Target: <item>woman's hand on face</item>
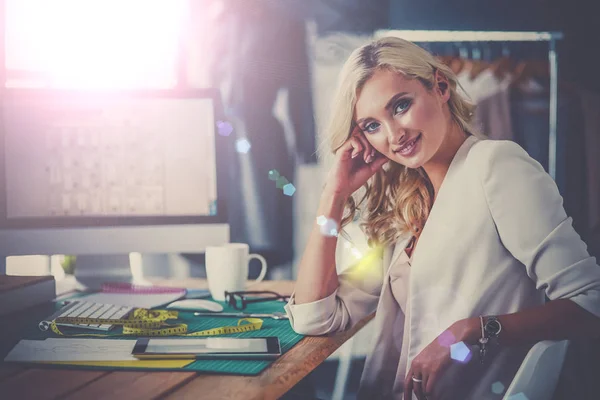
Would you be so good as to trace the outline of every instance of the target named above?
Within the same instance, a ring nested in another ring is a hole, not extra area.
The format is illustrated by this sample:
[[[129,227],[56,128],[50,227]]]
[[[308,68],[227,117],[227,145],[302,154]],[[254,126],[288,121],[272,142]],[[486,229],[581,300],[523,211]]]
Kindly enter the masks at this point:
[[[351,137],[336,151],[334,163],[329,173],[326,184],[326,189],[336,195],[348,197],[368,181],[388,160],[389,159],[377,151],[368,142],[362,131],[357,127],[353,132]]]

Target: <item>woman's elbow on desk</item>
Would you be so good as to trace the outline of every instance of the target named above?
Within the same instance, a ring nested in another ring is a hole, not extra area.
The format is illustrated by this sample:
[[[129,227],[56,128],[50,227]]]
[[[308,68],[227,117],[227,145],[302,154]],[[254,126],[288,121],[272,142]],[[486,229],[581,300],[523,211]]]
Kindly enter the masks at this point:
[[[313,326],[307,325],[297,324],[292,326],[293,330],[299,335],[308,336],[322,336],[327,335],[331,333],[335,333],[335,331],[332,331],[326,327],[318,326]]]
[[[344,315],[340,307],[331,303],[331,301],[338,303],[334,293],[333,295],[315,302],[300,304],[294,304],[292,299],[285,307],[292,329],[299,334],[309,336],[318,336],[343,331],[348,325],[349,317]]]
[[[338,332],[338,331],[344,330],[339,328],[341,327],[334,325],[332,320],[321,320],[321,321],[313,319],[304,319],[296,318],[288,313],[289,318],[292,329],[297,333],[301,335],[310,336],[320,336]]]

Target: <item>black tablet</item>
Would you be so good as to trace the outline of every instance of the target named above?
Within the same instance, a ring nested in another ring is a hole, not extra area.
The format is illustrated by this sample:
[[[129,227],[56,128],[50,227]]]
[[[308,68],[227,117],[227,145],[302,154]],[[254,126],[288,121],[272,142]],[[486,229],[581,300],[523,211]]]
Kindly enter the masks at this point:
[[[215,359],[219,358],[236,359],[274,359],[282,354],[278,337],[232,338],[215,337],[187,338],[142,338],[137,340],[132,353],[134,357],[142,359],[198,359],[202,358]]]

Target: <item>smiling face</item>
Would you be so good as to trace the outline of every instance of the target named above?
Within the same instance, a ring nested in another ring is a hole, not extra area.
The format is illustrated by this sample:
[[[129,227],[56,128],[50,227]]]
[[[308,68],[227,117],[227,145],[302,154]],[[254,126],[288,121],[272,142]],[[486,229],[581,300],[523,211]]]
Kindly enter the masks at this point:
[[[403,75],[387,70],[377,70],[371,78],[367,81],[359,92],[355,110],[355,120],[369,142],[376,150],[390,159],[409,168],[419,168],[429,162],[439,150],[450,128],[450,115],[448,109],[444,110],[444,105],[449,99],[449,90],[441,90],[437,85],[429,92],[418,79],[408,80]],[[438,75],[438,82],[448,83]]]

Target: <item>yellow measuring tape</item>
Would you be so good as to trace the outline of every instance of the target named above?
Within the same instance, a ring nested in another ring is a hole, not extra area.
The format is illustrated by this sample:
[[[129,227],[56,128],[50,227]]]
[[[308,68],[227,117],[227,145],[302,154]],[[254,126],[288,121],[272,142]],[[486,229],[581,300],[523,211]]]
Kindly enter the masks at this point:
[[[201,331],[188,333],[188,328],[187,324],[180,324],[170,325],[165,323],[166,320],[178,318],[178,312],[170,310],[153,310],[137,308],[130,314],[128,318],[115,320],[111,319],[86,318],[72,317],[59,317],[52,321],[50,325],[51,330],[58,335],[65,336],[92,336],[103,337],[116,335],[100,334],[65,334],[59,330],[57,324],[90,325],[123,325],[123,335],[132,336],[212,336],[252,331],[261,329],[263,324],[263,320],[256,318],[248,318],[240,319],[237,326],[231,326],[219,327]]]

